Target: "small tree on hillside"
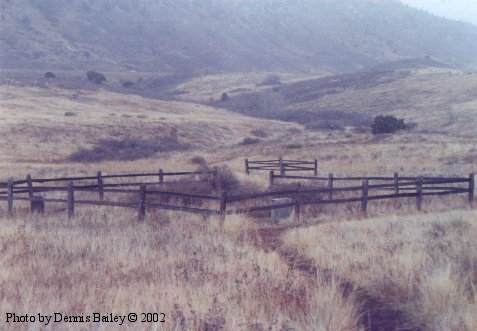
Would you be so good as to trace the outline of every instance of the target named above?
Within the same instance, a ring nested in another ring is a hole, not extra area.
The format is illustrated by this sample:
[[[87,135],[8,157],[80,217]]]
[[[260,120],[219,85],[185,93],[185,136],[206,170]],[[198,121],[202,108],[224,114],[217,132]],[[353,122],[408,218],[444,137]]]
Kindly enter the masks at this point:
[[[229,100],[229,96],[228,94],[224,92],[221,97],[221,101],[224,102]]]

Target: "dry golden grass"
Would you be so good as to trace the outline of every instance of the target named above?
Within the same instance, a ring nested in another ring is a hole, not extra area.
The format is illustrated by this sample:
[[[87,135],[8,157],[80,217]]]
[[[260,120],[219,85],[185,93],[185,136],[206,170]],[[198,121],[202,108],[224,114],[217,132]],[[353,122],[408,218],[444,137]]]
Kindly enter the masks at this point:
[[[426,331],[464,331],[476,329],[477,306],[475,300],[477,248],[474,242],[477,217],[474,211],[443,212],[449,209],[467,209],[463,199],[445,198],[424,201],[425,214],[415,216],[414,201],[370,204],[370,213],[375,219],[353,221],[356,207],[320,210],[320,215],[305,220],[309,225],[288,231],[282,236],[283,246],[274,251],[259,239],[254,221],[238,217],[228,219],[222,232],[216,219],[204,220],[179,214],[151,214],[145,224],[135,223],[135,215],[120,209],[79,208],[76,219],[67,222],[65,215],[24,216],[20,210],[17,220],[0,219],[0,308],[1,312],[58,311],[74,314],[93,312],[163,311],[168,317],[164,330],[215,330],[212,325],[221,326],[223,330],[298,330],[343,331],[364,330],[363,313],[372,308],[370,298],[376,300],[392,313],[401,327],[419,325]],[[265,187],[268,181],[266,173],[243,174],[243,158],[268,159],[282,156],[293,159],[318,159],[321,175],[390,175],[397,170],[403,175],[433,174],[466,176],[474,170],[477,159],[474,101],[466,97],[474,87],[473,76],[466,77],[460,91],[458,87],[464,76],[433,71],[417,73],[406,80],[410,90],[401,93],[402,85],[378,86],[371,91],[349,90],[319,100],[326,106],[354,106],[359,99],[369,106],[387,93],[402,98],[429,81],[430,96],[443,95],[441,100],[414,95],[415,108],[397,110],[395,114],[417,122],[429,119],[429,123],[440,128],[429,132],[420,130],[379,138],[349,129],[333,132],[308,131],[299,125],[249,118],[197,104],[152,100],[102,91],[94,92],[0,86],[0,178],[22,177],[29,173],[36,177],[94,174],[98,170],[108,173],[167,170],[194,170],[197,165],[190,161],[193,156],[203,156],[211,166],[228,164],[240,179]],[[179,140],[194,146],[190,151],[159,154],[143,160],[85,164],[65,160],[75,150],[94,145],[99,139],[132,135],[142,139],[169,134],[172,128],[178,128]],[[181,87],[189,93],[182,98],[207,98],[220,92],[225,81],[231,89],[252,88],[258,78],[238,77],[210,77],[191,82]],[[295,270],[287,258],[291,250],[300,258],[311,258],[321,272],[317,276]],[[254,145],[239,145],[255,128],[267,133],[262,142]],[[342,283],[350,283],[357,291],[344,296]],[[53,330],[64,330],[66,325],[56,325]],[[103,324],[99,330],[117,329]],[[64,116],[64,112],[73,112],[77,116]]]
[[[283,131],[296,125],[272,121],[258,120],[205,106],[181,102],[174,102],[146,99],[138,96],[124,95],[103,91],[77,91],[56,89],[24,88],[3,85],[0,89],[0,133],[3,137],[0,152],[2,156],[0,162],[4,164],[16,162],[31,163],[65,163],[65,159],[72,153],[82,148],[92,147],[99,139],[128,137],[139,138],[169,137],[173,129],[177,129],[179,142],[190,145],[195,150],[214,150],[236,145],[256,129],[264,130],[269,138],[273,139],[281,135]],[[64,116],[68,112],[74,116]]]
[[[391,216],[354,222],[336,223],[328,223],[289,231],[283,237],[286,246],[297,249],[299,253],[312,259],[320,271],[326,270],[340,278],[342,282],[349,282],[383,304],[380,308],[402,313],[409,327],[420,327],[424,330],[435,331],[469,331],[477,329],[477,305],[475,289],[477,282],[477,245],[474,239],[477,234],[477,213],[473,211],[453,212],[403,217]]]
[[[0,272],[0,308],[2,312],[32,313],[36,312],[49,313],[85,314],[95,312],[165,312],[167,321],[162,327],[128,324],[125,329],[138,330],[281,330],[289,328],[300,330],[345,331],[362,330],[358,325],[359,312],[351,294],[345,298],[336,284],[308,278],[290,270],[276,252],[265,252],[254,245],[255,229],[247,219],[230,218],[222,231],[216,219],[204,221],[195,217],[179,216],[170,217],[166,214],[149,216],[144,225],[130,220],[135,218],[122,210],[84,208],[72,222],[61,216],[31,217],[0,221],[0,256],[2,268]],[[58,323],[50,330],[74,330],[83,329],[116,330],[118,326],[84,324],[77,325]],[[8,329],[31,330],[32,325],[8,325]]]

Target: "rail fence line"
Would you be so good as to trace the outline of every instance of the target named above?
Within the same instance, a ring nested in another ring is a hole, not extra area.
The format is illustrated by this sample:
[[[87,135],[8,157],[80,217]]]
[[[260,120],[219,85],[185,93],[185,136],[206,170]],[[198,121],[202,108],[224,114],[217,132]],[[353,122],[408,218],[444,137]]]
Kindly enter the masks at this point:
[[[313,172],[316,177],[318,174],[318,162],[316,159],[312,161],[291,160],[287,160],[280,158],[276,160],[261,160],[252,161],[248,159],[245,159],[245,171],[248,176],[252,170],[263,171],[279,171],[281,175],[286,175],[286,172],[305,172],[303,171]]]
[[[23,201],[30,202],[30,211],[44,213],[46,203],[57,203],[64,204],[69,218],[74,217],[76,205],[110,206],[137,209],[138,220],[144,220],[148,209],[179,211],[207,215],[219,215],[222,221],[230,214],[251,214],[261,212],[271,212],[278,209],[293,209],[295,221],[299,221],[303,207],[314,205],[359,203],[362,214],[367,215],[369,201],[416,198],[416,209],[422,210],[423,197],[467,194],[469,203],[474,205],[475,177],[473,173],[466,177],[401,177],[397,173],[389,177],[336,177],[331,174],[326,177],[277,175],[270,171],[270,189],[266,191],[235,195],[225,191],[215,195],[199,194],[161,190],[159,186],[164,184],[167,176],[208,176],[193,181],[215,181],[217,171],[199,172],[182,172],[166,173],[161,170],[157,173],[147,173],[104,175],[100,172],[95,176],[37,179],[27,176],[26,180],[10,180],[6,183],[0,183],[0,199],[7,202],[8,216],[14,216],[14,201]],[[323,183],[323,187],[303,187],[299,185],[295,188],[275,189],[277,182],[287,180]],[[157,177],[157,181],[142,182],[104,183],[105,179],[121,179],[139,177]],[[133,201],[105,201],[105,193],[127,196]],[[78,199],[77,195],[86,192],[97,194],[97,199]],[[164,197],[180,199],[182,203],[173,204],[159,200]],[[67,195],[63,197],[38,196],[38,193],[48,194],[55,192]],[[65,185],[42,186],[46,183],[61,183]],[[342,182],[359,182],[341,186],[335,184]],[[94,184],[88,183],[78,185],[78,181],[94,181]]]

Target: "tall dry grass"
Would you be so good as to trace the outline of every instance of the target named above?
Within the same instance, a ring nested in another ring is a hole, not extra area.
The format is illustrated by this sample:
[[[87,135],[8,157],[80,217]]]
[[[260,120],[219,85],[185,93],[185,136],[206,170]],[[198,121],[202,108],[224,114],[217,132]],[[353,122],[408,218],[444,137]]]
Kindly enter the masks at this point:
[[[368,309],[387,309],[400,319],[401,327],[406,327],[410,330],[447,331],[468,331],[477,330],[477,302],[476,298],[477,272],[477,244],[475,240],[477,233],[477,213],[473,211],[458,211],[445,213],[400,217],[392,216],[345,223],[329,223],[291,230],[282,237],[287,247],[295,249],[301,254],[313,260],[319,270],[325,270],[339,278],[341,282],[348,282],[365,293],[365,297],[374,299],[379,305],[364,307]],[[377,312],[371,312],[371,318]]]
[[[358,325],[359,313],[352,294],[344,297],[336,284],[306,277],[290,270],[277,252],[266,252],[255,245],[256,230],[247,219],[230,218],[222,230],[218,225],[218,220],[165,214],[149,215],[145,223],[139,225],[134,215],[119,209],[80,208],[74,220],[68,221],[65,216],[31,216],[0,220],[0,312],[45,313],[61,312],[68,314],[148,312],[163,312],[167,316],[165,325],[128,324],[124,329],[137,330],[300,330],[339,331],[361,330]],[[116,330],[118,325],[70,324],[58,323],[47,330]],[[1,329],[26,330],[38,330],[40,325],[6,325],[2,315]]]

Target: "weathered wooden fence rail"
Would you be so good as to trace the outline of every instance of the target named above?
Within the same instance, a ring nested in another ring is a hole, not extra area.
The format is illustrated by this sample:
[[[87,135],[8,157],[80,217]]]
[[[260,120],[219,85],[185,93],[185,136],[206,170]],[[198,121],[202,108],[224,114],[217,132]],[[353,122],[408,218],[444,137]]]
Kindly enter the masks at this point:
[[[245,158],[245,170],[246,174],[250,174],[251,170],[262,171],[279,171],[281,175],[285,175],[288,172],[313,172],[315,176],[318,174],[318,162],[316,159],[312,161],[290,160],[286,160],[281,158],[277,160],[268,160],[258,161],[260,160],[252,161]]]
[[[206,180],[214,179],[217,175],[216,171],[204,172],[182,172],[168,173],[161,171],[157,173],[103,175],[100,171],[96,176],[35,179],[28,175],[26,180],[15,181],[12,179],[5,183],[0,183],[0,200],[6,201],[8,215],[12,216],[14,212],[14,201],[30,202],[31,212],[44,212],[46,203],[63,204],[69,218],[74,217],[77,205],[106,206],[136,209],[139,220],[144,220],[148,209],[179,211],[207,215],[220,215],[222,219],[231,214],[250,214],[260,212],[270,212],[277,209],[293,208],[295,220],[299,221],[304,206],[331,204],[359,203],[361,212],[367,215],[369,201],[416,198],[416,209],[422,210],[423,197],[467,194],[469,203],[473,205],[475,198],[475,177],[473,173],[466,177],[412,177],[395,175],[387,177],[337,177],[331,174],[327,177],[275,175],[273,171],[270,172],[270,189],[266,191],[235,195],[224,192],[220,194],[198,194],[187,192],[168,191],[161,188],[168,176],[206,176]],[[279,181],[289,180],[304,182],[321,183],[319,187],[304,187],[298,184],[296,188],[275,189],[274,185]],[[156,181],[139,182],[105,183],[105,179],[121,179],[156,176]],[[78,197],[83,193],[97,194],[97,199]],[[275,202],[274,198],[287,198],[286,202]],[[178,201],[163,201],[165,197],[178,199]],[[118,201],[119,196],[128,198],[128,201]],[[106,195],[117,199],[105,201]],[[62,196],[49,196],[50,192]],[[45,186],[51,182],[56,186]],[[85,181],[94,181],[94,183],[85,183]],[[347,183],[344,186],[338,183]]]

